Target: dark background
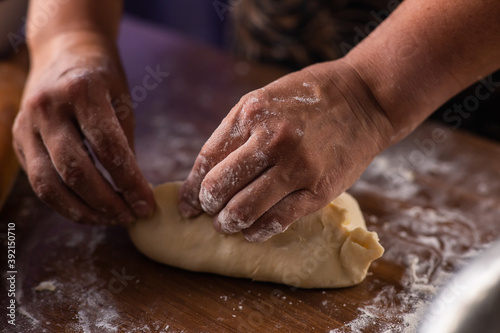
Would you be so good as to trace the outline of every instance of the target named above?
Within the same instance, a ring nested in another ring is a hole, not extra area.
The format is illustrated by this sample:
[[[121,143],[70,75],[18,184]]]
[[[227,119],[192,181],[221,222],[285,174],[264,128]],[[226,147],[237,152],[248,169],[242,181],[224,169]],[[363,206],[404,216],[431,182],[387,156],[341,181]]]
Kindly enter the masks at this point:
[[[145,0],[139,1],[125,0],[125,10],[127,14],[150,22],[156,25],[162,26],[203,42],[222,49],[230,50],[228,34],[231,28],[230,23],[230,5],[226,12],[220,4],[230,4],[229,0],[218,1],[214,0]],[[461,117],[460,126],[456,126],[458,122],[450,122],[445,115],[448,109],[453,107],[455,103],[462,105],[467,96],[473,96],[477,82],[445,104],[430,117],[434,120],[439,121],[447,125],[475,133],[484,137],[500,141],[500,87],[487,99],[480,102],[480,107],[466,118]],[[493,81],[500,83],[500,71],[493,75]]]

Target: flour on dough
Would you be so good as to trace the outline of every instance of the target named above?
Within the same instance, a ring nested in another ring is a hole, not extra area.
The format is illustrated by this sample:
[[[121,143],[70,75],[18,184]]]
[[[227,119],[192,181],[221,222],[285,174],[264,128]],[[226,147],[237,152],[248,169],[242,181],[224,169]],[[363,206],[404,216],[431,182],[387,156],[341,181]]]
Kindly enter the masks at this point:
[[[359,283],[363,280],[372,261],[382,256],[384,250],[379,243],[377,233],[366,231],[366,225],[356,200],[346,193],[341,194],[338,198],[320,210],[300,219],[291,225],[284,233],[276,235],[263,243],[252,243],[245,240],[241,233],[230,235],[217,233],[212,226],[212,218],[205,214],[190,220],[182,218],[177,208],[178,198],[181,182],[174,182],[157,186],[154,190],[157,208],[154,216],[146,220],[141,220],[130,227],[129,232],[133,243],[143,254],[158,262],[193,271],[215,273],[235,277],[250,278],[254,280],[274,282],[304,288],[331,288],[352,286]]]

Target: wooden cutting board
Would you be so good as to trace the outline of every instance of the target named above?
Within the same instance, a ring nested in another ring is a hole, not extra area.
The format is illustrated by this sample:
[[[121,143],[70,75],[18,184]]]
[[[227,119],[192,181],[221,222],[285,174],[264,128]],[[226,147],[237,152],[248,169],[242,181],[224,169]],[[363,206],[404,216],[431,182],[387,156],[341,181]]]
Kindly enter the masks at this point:
[[[359,201],[370,229],[378,232],[387,253],[373,264],[365,281],[358,286],[336,290],[302,290],[280,285],[185,271],[152,262],[135,250],[125,230],[120,227],[93,227],[77,225],[62,218],[39,202],[32,193],[25,177],[21,175],[0,217],[2,236],[1,272],[6,272],[7,225],[14,226],[16,253],[16,327],[8,325],[4,314],[0,319],[0,329],[15,332],[237,332],[412,332],[436,290],[463,265],[500,236],[500,145],[433,123],[426,123],[405,140],[382,153],[371,165],[350,191]],[[185,178],[201,146],[224,116],[243,94],[267,83],[283,73],[277,69],[249,64],[207,47],[127,18],[122,30],[120,43],[137,109],[137,155],[141,168],[153,184]],[[170,73],[158,78],[156,89],[146,89],[145,77],[155,70]],[[4,312],[9,302],[7,291],[9,286],[5,277],[2,281],[1,307]],[[459,289],[447,301],[459,298]]]

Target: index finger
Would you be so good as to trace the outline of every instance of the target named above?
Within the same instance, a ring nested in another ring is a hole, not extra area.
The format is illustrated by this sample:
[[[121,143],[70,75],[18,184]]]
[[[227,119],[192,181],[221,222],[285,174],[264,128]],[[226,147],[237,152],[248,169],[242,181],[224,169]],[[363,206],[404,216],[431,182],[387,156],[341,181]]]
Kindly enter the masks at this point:
[[[250,133],[235,120],[231,113],[222,122],[207,141],[201,150],[195,161],[193,168],[181,188],[179,208],[182,215],[186,218],[190,218],[199,215],[203,210],[200,202],[199,195],[202,183],[208,173],[212,169],[234,151],[248,140]]]
[[[116,187],[121,193],[126,201],[130,206],[138,217],[147,218],[154,212],[155,204],[153,193],[137,164],[134,155],[109,99],[101,91],[94,95],[96,99],[81,109],[76,112],[77,121],[81,124],[81,131],[89,143],[92,150],[99,161],[109,173]],[[99,113],[94,111],[99,110]]]

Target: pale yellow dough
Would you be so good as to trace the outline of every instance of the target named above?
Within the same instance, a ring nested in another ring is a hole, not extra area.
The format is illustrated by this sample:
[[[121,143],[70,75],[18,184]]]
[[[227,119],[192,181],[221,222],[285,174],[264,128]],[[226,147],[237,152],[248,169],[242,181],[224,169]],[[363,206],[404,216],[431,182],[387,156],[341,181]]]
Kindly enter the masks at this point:
[[[360,283],[365,277],[371,262],[382,256],[384,250],[379,243],[377,233],[366,231],[366,225],[356,200],[345,192],[324,208],[293,223],[284,233],[277,235],[262,243],[249,243],[240,233],[232,235],[219,234],[213,229],[211,216],[204,215],[188,220],[182,218],[177,207],[179,190],[182,183],[175,182],[161,185],[155,188],[154,192],[158,208],[154,216],[150,219],[138,221],[129,230],[132,241],[141,252],[155,261],[189,270],[215,273],[235,277],[250,278],[254,280],[276,282],[303,288],[331,288],[351,286]]]

